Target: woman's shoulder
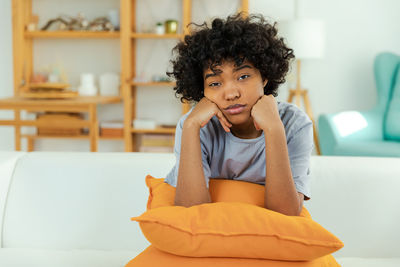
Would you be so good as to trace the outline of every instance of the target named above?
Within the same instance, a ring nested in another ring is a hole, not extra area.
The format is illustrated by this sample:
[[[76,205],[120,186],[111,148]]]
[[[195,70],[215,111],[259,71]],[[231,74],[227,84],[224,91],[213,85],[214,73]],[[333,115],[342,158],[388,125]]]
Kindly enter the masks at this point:
[[[182,128],[185,121],[191,112],[192,112],[193,108],[191,108],[188,112],[181,116],[179,120],[178,119],[177,128]]]
[[[306,113],[301,109],[294,104],[286,102],[281,102],[277,101],[279,113],[282,122],[285,128],[286,134],[289,135],[294,133],[303,128],[308,126],[312,126],[312,121]]]

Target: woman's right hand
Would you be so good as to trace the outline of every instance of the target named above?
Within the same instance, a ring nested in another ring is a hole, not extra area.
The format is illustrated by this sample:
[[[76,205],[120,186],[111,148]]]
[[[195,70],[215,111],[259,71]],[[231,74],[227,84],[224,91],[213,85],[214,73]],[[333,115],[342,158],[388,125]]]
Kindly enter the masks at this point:
[[[196,105],[186,120],[188,122],[194,123],[200,127],[200,128],[205,126],[213,116],[217,116],[218,119],[222,126],[226,132],[230,132],[230,128],[232,124],[228,122],[228,121],[216,104],[205,97],[203,97]]]

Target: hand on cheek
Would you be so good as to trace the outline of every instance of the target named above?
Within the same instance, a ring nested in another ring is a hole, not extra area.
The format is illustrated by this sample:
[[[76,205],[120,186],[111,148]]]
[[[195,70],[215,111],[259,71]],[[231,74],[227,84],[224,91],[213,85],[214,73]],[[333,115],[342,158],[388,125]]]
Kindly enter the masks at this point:
[[[200,128],[205,126],[215,114],[216,118],[217,117],[222,126],[226,132],[229,132],[232,125],[225,117],[222,112],[215,103],[211,101],[207,98],[203,97],[197,104],[190,114],[187,119],[188,122],[193,122]]]
[[[252,108],[251,113],[255,127],[258,130],[268,131],[283,127],[282,121],[281,121],[278,109],[277,103],[273,95],[263,95],[257,101]]]

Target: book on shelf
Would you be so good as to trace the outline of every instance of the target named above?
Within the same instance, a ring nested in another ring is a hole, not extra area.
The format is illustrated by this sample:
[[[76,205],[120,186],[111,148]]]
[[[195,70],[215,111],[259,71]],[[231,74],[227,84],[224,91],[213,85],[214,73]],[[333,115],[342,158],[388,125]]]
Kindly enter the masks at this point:
[[[122,121],[114,120],[110,120],[112,121],[104,121],[100,123],[100,136],[105,137],[123,137],[123,133],[124,129],[123,130],[124,125]]]
[[[153,134],[142,134],[140,138],[139,147],[139,151],[142,152],[157,152],[168,153],[172,153],[174,148],[174,142],[175,140],[173,135]]]

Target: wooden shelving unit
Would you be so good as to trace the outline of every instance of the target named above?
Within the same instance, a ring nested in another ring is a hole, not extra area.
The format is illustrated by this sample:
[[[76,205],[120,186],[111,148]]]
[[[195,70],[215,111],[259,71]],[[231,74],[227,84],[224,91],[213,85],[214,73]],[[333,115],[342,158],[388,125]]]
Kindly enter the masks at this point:
[[[135,77],[137,72],[136,67],[136,59],[137,39],[175,39],[180,40],[190,31],[184,26],[181,29],[182,34],[165,34],[161,35],[149,33],[143,33],[137,32],[136,19],[137,0],[132,0],[128,1],[121,1],[121,49],[124,56],[122,58],[123,79],[129,82],[124,87],[124,121],[125,151],[137,151],[136,138],[135,138],[137,134],[153,133],[162,134],[175,134],[175,129],[166,128],[148,129],[133,129],[132,122],[136,115],[136,102],[137,88],[143,86],[160,86],[173,87],[175,83],[165,82],[158,83],[154,82],[143,83],[139,82],[133,82],[133,77]],[[180,25],[188,25],[191,20],[192,0],[182,0],[182,17],[180,21]],[[189,104],[182,104],[182,113],[186,113],[190,108]]]
[[[16,149],[21,150],[20,138],[27,138],[29,147],[33,150],[33,140],[46,138],[91,139],[91,151],[97,151],[97,143],[98,139],[123,140],[125,144],[125,152],[137,151],[135,140],[136,135],[147,133],[164,134],[175,134],[175,128],[138,129],[132,128],[132,122],[136,116],[137,88],[154,86],[173,87],[175,82],[132,82],[137,73],[136,64],[137,40],[142,39],[171,39],[182,40],[189,31],[185,26],[191,22],[192,6],[192,0],[181,0],[182,10],[182,18],[178,18],[181,29],[178,34],[166,34],[162,35],[137,32],[136,19],[137,0],[120,0],[120,31],[116,32],[55,31],[26,31],[26,27],[32,15],[32,0],[12,0],[13,24],[14,87],[14,98],[0,100],[0,109],[14,109],[15,119],[10,121],[0,120],[0,125],[15,125]],[[41,100],[39,105],[37,100],[21,99],[20,95],[26,94],[30,87],[29,81],[33,73],[33,39],[119,39],[121,51],[121,78],[120,97],[78,97],[65,100]],[[85,135],[73,136],[27,135],[21,135],[20,126],[34,126],[43,125],[39,123],[21,120],[20,115],[21,109],[29,112],[44,111],[77,111],[88,112],[90,120],[80,123],[70,124],[75,128],[89,125],[89,134]],[[104,137],[99,136],[96,105],[100,104],[117,103],[122,101],[124,106],[124,137]],[[248,0],[241,0],[240,11],[248,12]],[[185,102],[182,106],[182,114],[186,113],[191,107]]]

